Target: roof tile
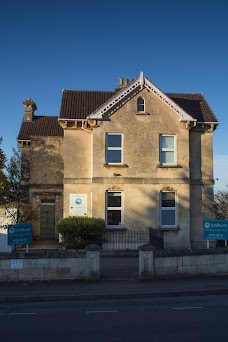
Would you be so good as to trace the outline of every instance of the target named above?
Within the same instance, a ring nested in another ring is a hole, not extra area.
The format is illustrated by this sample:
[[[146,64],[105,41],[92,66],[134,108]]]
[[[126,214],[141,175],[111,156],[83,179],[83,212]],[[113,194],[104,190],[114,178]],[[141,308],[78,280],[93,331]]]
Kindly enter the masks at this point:
[[[30,140],[31,135],[32,136],[63,136],[63,130],[61,126],[59,125],[58,120],[58,116],[34,116],[34,120],[28,122],[24,121],[22,122],[18,137],[18,140]]]

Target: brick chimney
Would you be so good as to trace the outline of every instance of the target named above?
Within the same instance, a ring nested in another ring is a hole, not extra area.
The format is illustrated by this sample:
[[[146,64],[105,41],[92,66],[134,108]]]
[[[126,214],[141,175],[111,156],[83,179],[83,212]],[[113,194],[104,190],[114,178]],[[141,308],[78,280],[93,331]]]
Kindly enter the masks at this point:
[[[24,116],[23,121],[33,121],[34,113],[36,111],[37,107],[34,101],[30,98],[29,98],[24,102],[23,103],[23,104],[25,108],[25,112]]]

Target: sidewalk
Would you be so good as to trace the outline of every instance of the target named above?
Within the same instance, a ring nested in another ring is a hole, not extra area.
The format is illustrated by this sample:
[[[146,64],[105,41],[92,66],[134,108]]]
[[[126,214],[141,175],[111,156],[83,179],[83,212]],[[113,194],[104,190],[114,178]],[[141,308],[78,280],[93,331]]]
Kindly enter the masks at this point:
[[[119,299],[155,298],[157,297],[194,296],[211,295],[228,294],[228,277],[209,277],[211,278],[189,279],[157,280],[150,281],[130,280],[110,280],[88,281],[76,281],[68,280],[64,281],[42,282],[7,283],[0,283],[0,303],[52,301],[67,301],[96,300]]]

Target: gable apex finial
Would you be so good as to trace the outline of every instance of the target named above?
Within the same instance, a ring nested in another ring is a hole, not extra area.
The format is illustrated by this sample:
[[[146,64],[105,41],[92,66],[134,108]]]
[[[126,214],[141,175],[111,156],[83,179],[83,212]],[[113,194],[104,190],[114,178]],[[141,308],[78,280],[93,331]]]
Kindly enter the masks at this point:
[[[139,79],[140,77],[140,81],[141,89],[143,87],[144,83],[144,75],[142,71],[140,73]]]

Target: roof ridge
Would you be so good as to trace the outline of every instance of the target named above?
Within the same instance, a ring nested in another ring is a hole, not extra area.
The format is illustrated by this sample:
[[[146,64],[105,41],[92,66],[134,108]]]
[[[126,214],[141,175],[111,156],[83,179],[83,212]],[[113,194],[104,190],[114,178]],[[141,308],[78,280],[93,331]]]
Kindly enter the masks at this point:
[[[102,93],[106,92],[104,93],[115,93],[114,91],[108,90],[77,90],[65,89],[62,91],[75,92],[91,92]]]

